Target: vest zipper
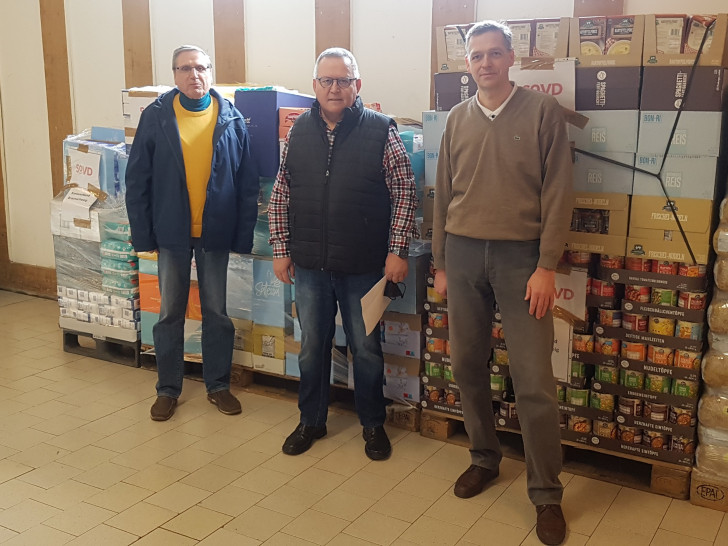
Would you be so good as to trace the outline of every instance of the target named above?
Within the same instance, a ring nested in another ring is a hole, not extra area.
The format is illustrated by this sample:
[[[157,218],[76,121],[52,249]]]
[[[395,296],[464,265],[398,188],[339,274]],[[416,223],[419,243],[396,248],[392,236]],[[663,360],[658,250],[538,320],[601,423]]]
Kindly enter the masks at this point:
[[[327,235],[328,215],[329,193],[330,168],[331,162],[331,158],[333,155],[333,149],[332,149],[328,159],[324,183],[325,184],[322,215],[321,254],[322,260],[321,264],[323,270],[324,269],[327,262]]]

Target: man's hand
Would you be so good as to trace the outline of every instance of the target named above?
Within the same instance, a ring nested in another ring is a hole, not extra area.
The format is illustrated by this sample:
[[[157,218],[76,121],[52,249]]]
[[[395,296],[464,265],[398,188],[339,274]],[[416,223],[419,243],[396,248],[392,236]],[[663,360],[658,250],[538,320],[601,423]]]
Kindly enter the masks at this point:
[[[536,270],[529,279],[524,300],[530,300],[530,304],[529,313],[539,320],[546,314],[548,310],[552,309],[554,304],[556,291],[555,286],[555,271],[537,267]]]
[[[295,268],[290,257],[286,257],[282,258],[273,258],[273,268],[276,278],[287,284],[293,284],[293,280],[295,277]]]
[[[385,277],[392,282],[397,283],[404,281],[406,279],[408,272],[408,260],[395,255],[396,254],[389,253],[385,263]]]
[[[447,296],[447,283],[446,274],[445,270],[436,270],[435,274],[434,283],[434,288],[437,293],[444,298],[448,297]]]

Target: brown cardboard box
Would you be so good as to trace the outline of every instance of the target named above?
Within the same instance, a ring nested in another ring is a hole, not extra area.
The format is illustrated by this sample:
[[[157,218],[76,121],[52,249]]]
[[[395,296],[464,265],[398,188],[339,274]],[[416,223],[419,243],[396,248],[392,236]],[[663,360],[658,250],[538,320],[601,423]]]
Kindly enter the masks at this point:
[[[284,328],[258,324],[254,324],[252,329],[253,349],[253,354],[256,355],[278,359],[285,359],[285,346],[286,332]]]
[[[434,202],[435,188],[427,185],[424,189],[423,206],[423,222],[432,222],[434,214]]]
[[[524,58],[533,57],[541,57],[562,58],[567,57],[568,53],[569,30],[570,20],[567,16],[561,18],[510,20],[505,23],[511,28],[513,35],[513,43],[517,64]],[[558,25],[555,43],[551,43],[554,51],[545,51],[545,44],[538,44],[544,36],[550,43],[553,36],[553,28]],[[525,36],[529,35],[528,41]],[[518,39],[523,36],[523,40]],[[542,34],[545,30],[546,34]]]
[[[573,111],[575,107],[575,71],[573,59],[563,59],[555,61],[551,58],[531,58],[524,59],[521,64],[514,65],[509,71],[509,78],[519,86],[525,87],[554,96],[562,106]],[[448,72],[434,74],[435,100],[435,110],[440,111],[451,110],[454,106],[476,94],[478,89],[477,84],[468,72]]]
[[[692,68],[688,66],[647,66],[643,69],[641,99],[641,109],[647,111],[674,111],[680,108]],[[688,96],[683,107],[685,111],[707,111],[718,112],[725,109],[728,98],[728,68],[697,66],[694,71]]]
[[[678,230],[668,232],[652,229],[636,228],[631,231],[627,241],[626,256],[637,257],[669,261],[692,263],[692,258],[685,242]],[[708,264],[711,248],[709,234],[697,234],[685,233],[696,261],[700,264]],[[667,232],[671,240],[663,239]]]
[[[421,410],[417,407],[396,403],[386,406],[386,424],[399,428],[415,432],[420,432]]]
[[[568,250],[574,250],[598,253],[622,255],[625,249],[628,223],[630,196],[625,194],[595,193],[575,193],[575,199],[574,208],[605,210],[609,210],[609,225],[607,234],[597,233],[569,232],[566,246]]]
[[[454,24],[436,28],[437,72],[465,72],[467,69],[465,61],[465,37],[468,30],[473,26],[473,22],[464,24]]]
[[[689,66],[694,63],[696,55],[691,53],[685,54],[676,54],[658,53],[656,48],[657,38],[655,24],[655,15],[646,15],[644,23],[644,33],[643,66],[673,66],[678,65]],[[728,66],[728,13],[717,14],[717,19],[713,28],[713,36],[711,45],[708,51],[704,51],[701,55],[698,64],[700,66]]]
[[[635,228],[643,228],[661,230],[675,230],[679,229],[668,203],[664,197],[650,196],[634,196],[632,200],[630,223],[630,236]],[[712,212],[714,204],[711,200],[677,198],[672,200],[674,204],[684,230],[691,233],[706,234],[710,232],[712,221]]]
[[[634,196],[632,200],[629,234],[627,245],[627,256],[683,262],[692,262],[691,256],[665,197],[643,196]],[[703,264],[708,264],[715,203],[710,200],[677,198],[672,200],[684,231],[697,262]]]
[[[299,115],[309,110],[309,108],[287,107],[281,107],[279,110],[279,139],[285,139],[292,126]]]
[[[701,506],[721,511],[728,512],[728,479],[724,478],[720,478],[702,471],[698,467],[694,467],[691,474],[690,501],[693,505]]]
[[[634,24],[630,41],[630,50],[628,54],[599,55],[581,55],[581,42],[579,32],[579,22],[578,18],[572,18],[570,25],[569,52],[569,56],[578,58],[578,69],[589,67],[638,67],[642,65],[643,45],[643,41],[645,37],[645,15],[634,15]]]
[[[638,110],[640,106],[640,90],[639,83],[642,68],[637,67],[577,67],[575,78],[576,91],[575,104],[577,111],[605,110]]]
[[[431,221],[423,221],[420,226],[421,238],[424,240],[431,240],[432,236],[433,222]]]

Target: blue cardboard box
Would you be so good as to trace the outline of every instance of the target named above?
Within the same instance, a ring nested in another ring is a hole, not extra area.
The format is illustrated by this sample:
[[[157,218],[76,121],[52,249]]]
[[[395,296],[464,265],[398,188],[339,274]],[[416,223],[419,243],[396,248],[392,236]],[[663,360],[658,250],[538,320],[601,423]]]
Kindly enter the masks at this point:
[[[63,142],[64,168],[65,183],[72,182],[73,169],[69,155],[69,150],[75,150],[83,154],[94,154],[99,156],[98,172],[93,174],[93,179],[92,183],[110,196],[122,195],[125,191],[125,174],[128,161],[127,148],[123,141],[119,142],[100,140],[94,140],[94,137],[107,138],[114,138],[115,131],[109,129],[94,127],[92,131],[85,131],[77,135],[68,136]]]
[[[297,107],[310,108],[314,101],[314,97],[289,91],[281,91],[267,88],[258,90],[252,89],[246,90],[240,89],[235,92],[235,106],[243,115],[250,135],[251,153],[257,163],[259,176],[270,177],[275,177],[278,171],[280,155],[278,121],[278,108],[283,107]]]
[[[285,319],[292,314],[291,303],[291,286],[282,282],[274,276],[272,259],[255,257],[253,264],[253,280],[252,319],[254,323],[269,326],[280,327],[286,329],[292,329],[292,321]]]

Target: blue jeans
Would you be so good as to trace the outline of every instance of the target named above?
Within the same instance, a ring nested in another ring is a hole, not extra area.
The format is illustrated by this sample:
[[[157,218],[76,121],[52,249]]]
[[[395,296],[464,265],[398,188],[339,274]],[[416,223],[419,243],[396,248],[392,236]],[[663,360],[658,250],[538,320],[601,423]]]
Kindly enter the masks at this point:
[[[375,329],[370,335],[366,335],[360,300],[382,277],[381,272],[354,275],[312,270],[296,267],[295,272],[296,298],[296,308],[302,332],[301,349],[299,356],[299,363],[301,378],[299,389],[299,407],[301,414],[301,423],[308,426],[323,426],[326,422],[328,412],[332,345],[338,301],[348,345],[353,355],[356,409],[363,427],[373,427],[383,425],[385,420],[385,401],[383,393],[383,381],[384,367],[379,330]]]
[[[184,370],[184,325],[190,285],[191,259],[194,251],[197,270],[202,316],[202,339],[203,377],[208,393],[229,389],[234,335],[234,327],[226,312],[226,282],[229,253],[225,251],[204,251],[199,238],[194,238],[192,248],[182,251],[159,249],[158,262],[159,284],[161,296],[161,307],[159,320],[153,329],[158,374],[157,395],[179,398],[182,390]]]

